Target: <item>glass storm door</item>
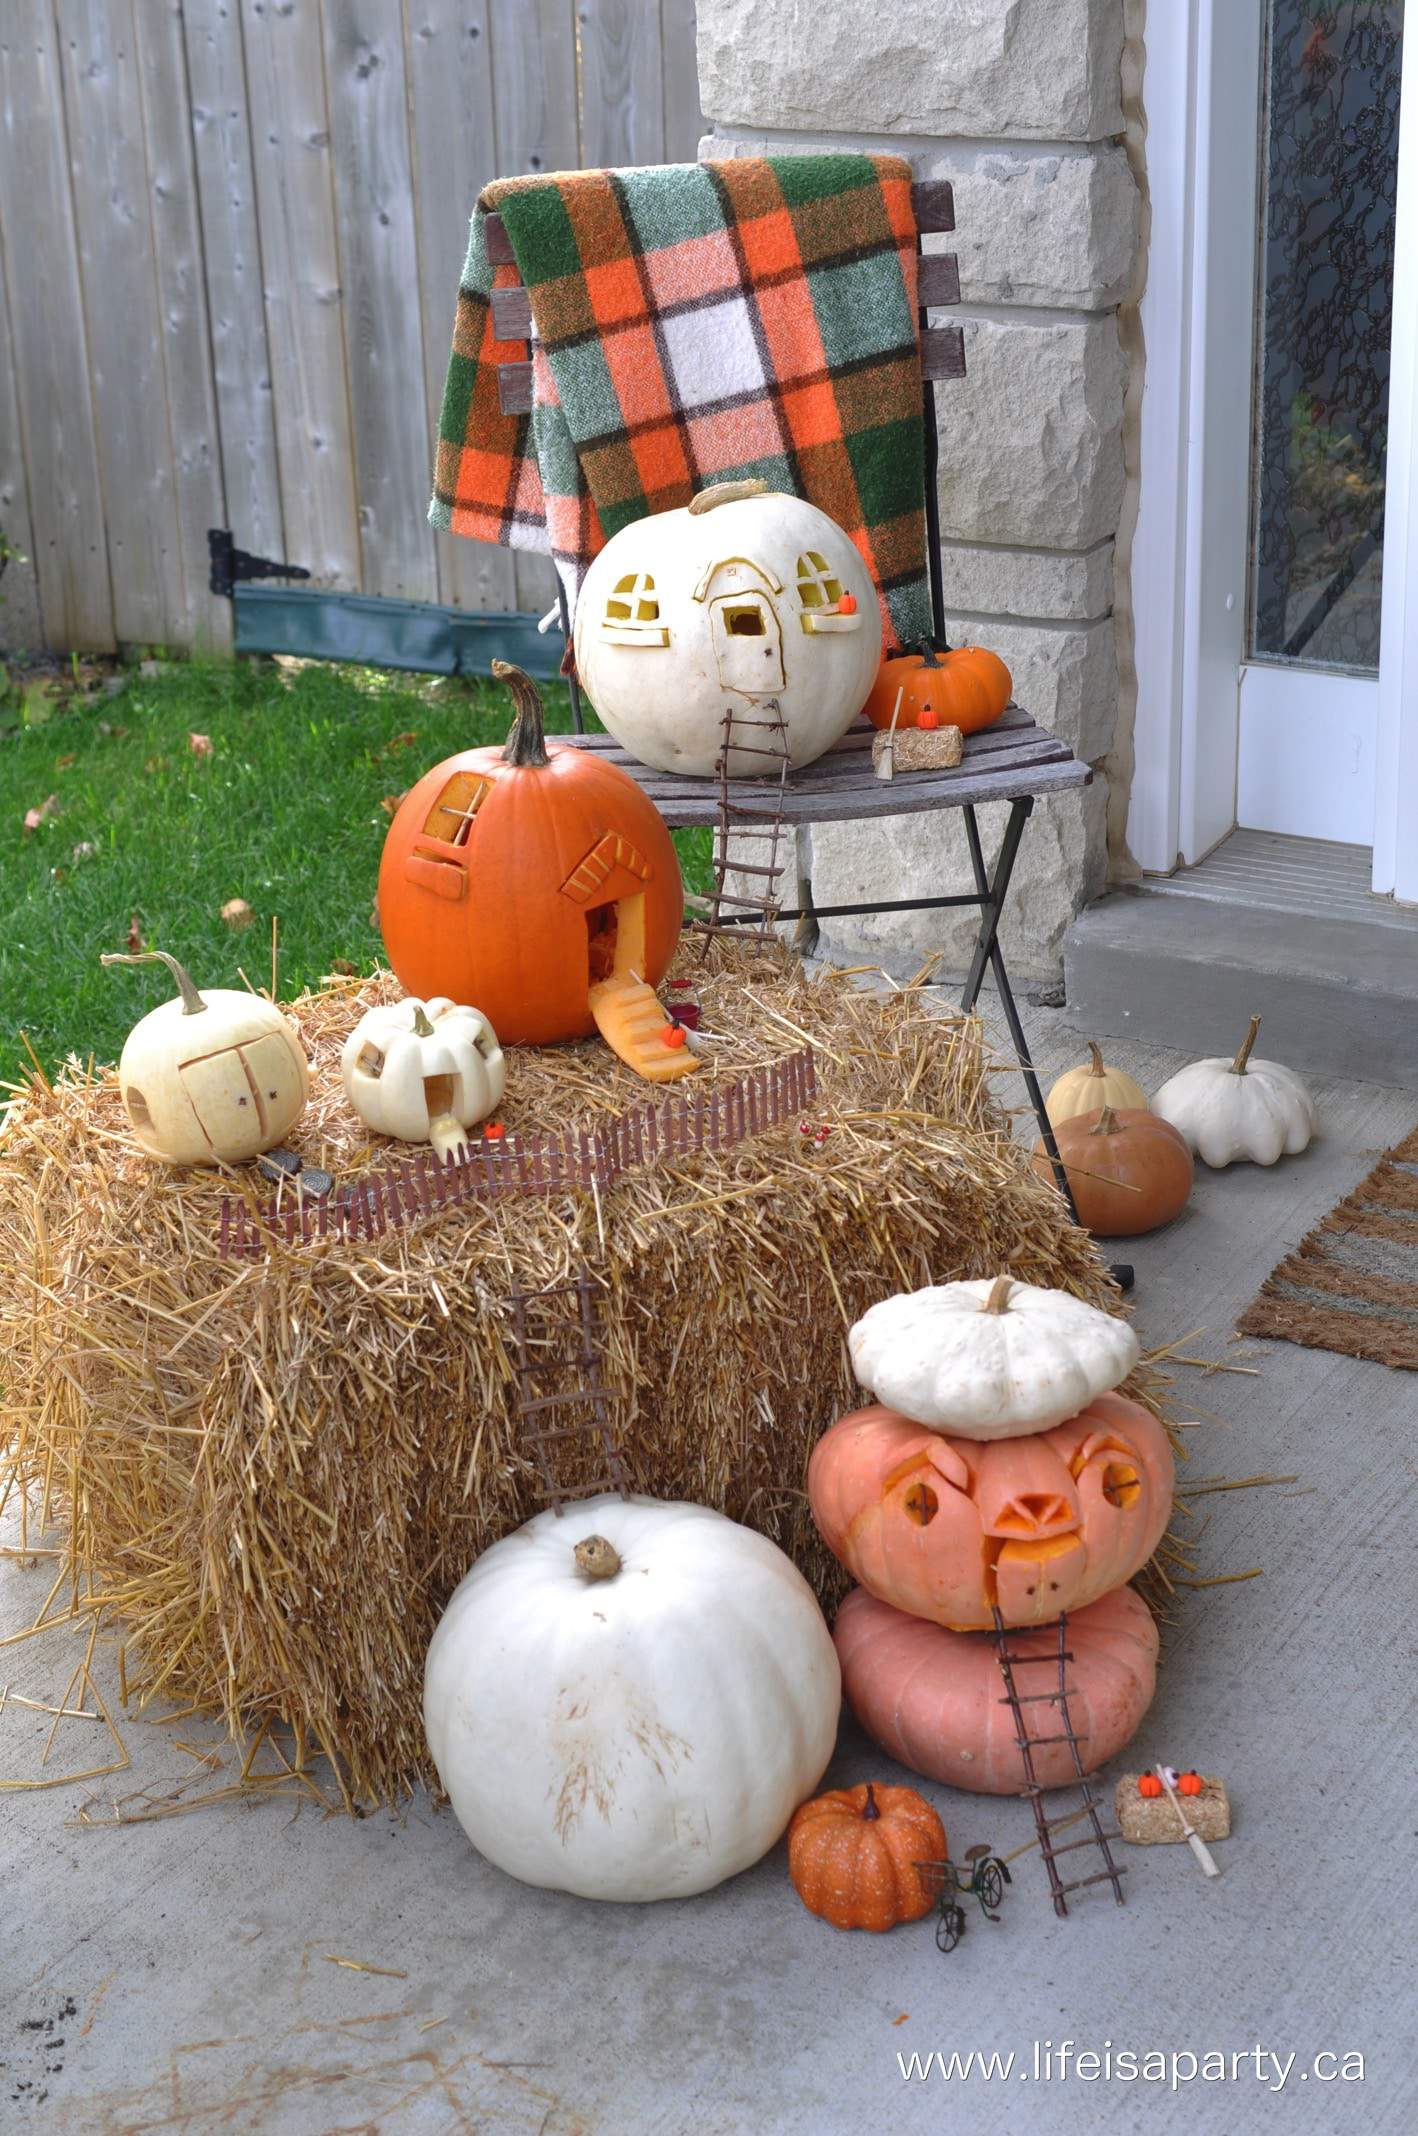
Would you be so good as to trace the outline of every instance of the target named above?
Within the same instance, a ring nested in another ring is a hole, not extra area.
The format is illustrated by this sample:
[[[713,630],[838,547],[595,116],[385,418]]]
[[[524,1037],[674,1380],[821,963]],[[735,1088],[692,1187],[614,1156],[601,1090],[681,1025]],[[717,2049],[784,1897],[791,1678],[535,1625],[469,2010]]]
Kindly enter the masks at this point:
[[[1266,39],[1262,70],[1260,221],[1251,470],[1249,608],[1240,702],[1237,820],[1243,827],[1364,845],[1372,842],[1395,224],[1403,0],[1266,0]]]

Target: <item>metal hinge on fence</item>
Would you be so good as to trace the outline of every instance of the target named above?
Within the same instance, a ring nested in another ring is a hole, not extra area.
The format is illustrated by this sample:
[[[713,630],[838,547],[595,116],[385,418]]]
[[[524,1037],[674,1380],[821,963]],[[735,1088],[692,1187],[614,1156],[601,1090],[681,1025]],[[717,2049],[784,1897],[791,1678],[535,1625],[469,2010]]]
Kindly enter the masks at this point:
[[[232,598],[237,582],[276,578],[307,581],[312,575],[308,568],[256,556],[236,546],[231,531],[224,528],[208,529],[209,562],[209,589],[214,596]]]

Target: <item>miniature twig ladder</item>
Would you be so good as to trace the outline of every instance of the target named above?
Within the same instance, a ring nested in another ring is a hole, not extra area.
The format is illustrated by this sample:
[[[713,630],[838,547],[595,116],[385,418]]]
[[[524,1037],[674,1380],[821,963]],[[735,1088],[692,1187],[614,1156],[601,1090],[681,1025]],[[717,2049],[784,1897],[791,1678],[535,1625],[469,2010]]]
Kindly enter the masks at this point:
[[[623,1463],[611,1431],[610,1402],[601,1367],[601,1336],[595,1288],[585,1271],[568,1281],[535,1291],[515,1290],[508,1299],[513,1329],[513,1364],[523,1436],[538,1466],[541,1496],[559,1515],[568,1501],[614,1491],[630,1494]],[[575,1485],[561,1482],[561,1449],[579,1449],[602,1463],[599,1473]],[[557,1310],[552,1302],[571,1295],[576,1301],[575,1318]],[[574,1408],[582,1412],[579,1421],[557,1424],[551,1419]]]
[[[790,763],[787,727],[778,698],[772,697],[741,711],[731,701],[725,711],[720,749],[715,766],[719,781],[719,803],[714,835],[714,886],[704,916],[687,922],[687,931],[702,934],[705,956],[715,935],[729,933],[749,939],[766,937],[775,924],[782,902],[778,885],[785,868],[781,853],[784,830],[783,813]],[[729,760],[734,753],[766,760],[762,776],[770,785],[769,806],[747,807],[734,800]],[[744,844],[761,854],[756,862],[739,857]],[[730,893],[725,887],[730,874],[741,879],[739,892]],[[771,787],[773,766],[777,767],[776,793]],[[751,877],[761,886],[755,890],[746,885]]]
[[[1111,1882],[1117,1904],[1125,1903],[1120,1879],[1128,1870],[1114,1861],[1108,1842],[1122,1837],[1118,1830],[1105,1830],[1099,1818],[1097,1799],[1084,1772],[1078,1737],[1069,1716],[1066,1665],[1074,1658],[1066,1646],[1067,1614],[1057,1620],[1058,1645],[1055,1654],[1013,1653],[1000,1610],[994,1609],[994,1639],[1006,1695],[1000,1702],[1011,1707],[1027,1785],[1022,1792],[1031,1799],[1040,1849],[1047,1869],[1055,1912],[1060,1918],[1067,1916],[1066,1894],[1103,1882]],[[1048,1818],[1033,1764],[1033,1750],[1061,1741],[1069,1745],[1083,1800],[1082,1811],[1074,1810],[1062,1817]],[[1060,1878],[1056,1857],[1083,1847],[1097,1847],[1106,1866],[1093,1874],[1067,1882]],[[1055,1690],[1020,1694],[1015,1684],[1014,1670],[1029,1665],[1057,1665],[1058,1681]],[[1030,1738],[1021,1708],[1029,1703],[1051,1703],[1056,1709],[1061,1729],[1056,1735]],[[1091,1828],[1084,1837],[1056,1846],[1052,1834],[1062,1826],[1074,1823],[1080,1814],[1085,1815]]]

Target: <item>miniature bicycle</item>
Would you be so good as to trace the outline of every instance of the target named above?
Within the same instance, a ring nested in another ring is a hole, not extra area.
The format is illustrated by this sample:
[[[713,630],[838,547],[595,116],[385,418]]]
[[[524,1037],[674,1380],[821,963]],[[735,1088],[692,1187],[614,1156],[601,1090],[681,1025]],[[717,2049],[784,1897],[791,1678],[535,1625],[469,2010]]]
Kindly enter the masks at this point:
[[[986,1845],[976,1845],[967,1851],[963,1865],[954,1864],[948,1857],[943,1861],[917,1863],[917,1869],[925,1889],[931,1895],[937,1912],[936,1943],[943,1954],[953,1950],[966,1929],[966,1916],[960,1899],[977,1898],[985,1919],[997,1922],[1005,1888],[1012,1881],[1007,1864]]]

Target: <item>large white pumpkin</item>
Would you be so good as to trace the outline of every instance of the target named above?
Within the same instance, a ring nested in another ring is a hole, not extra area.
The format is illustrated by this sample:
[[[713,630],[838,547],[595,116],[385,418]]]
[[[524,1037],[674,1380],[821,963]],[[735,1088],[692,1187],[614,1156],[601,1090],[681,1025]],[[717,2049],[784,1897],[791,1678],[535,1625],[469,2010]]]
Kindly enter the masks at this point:
[[[424,1727],[442,1783],[469,1839],[490,1861],[523,1881],[601,1900],[642,1901],[700,1893],[757,1861],[779,1839],[796,1807],[813,1791],[834,1750],[840,1706],[840,1673],[828,1627],[807,1584],[785,1555],[764,1537],[698,1505],[607,1495],[561,1514],[543,1513],[480,1556],[455,1592],[429,1646],[425,1676]]]
[[[582,585],[576,608],[574,643],[578,675],[607,729],[641,762],[662,770],[709,777],[716,771],[727,708],[752,721],[771,698],[781,709],[792,766],[808,765],[844,733],[861,710],[877,675],[881,654],[880,610],[872,578],[851,539],[825,514],[800,498],[727,483],[702,491],[691,506],[641,519],[620,530],[596,557]],[[774,766],[744,746],[730,756],[730,775],[761,777]],[[771,748],[774,738],[745,727],[741,742]]]

